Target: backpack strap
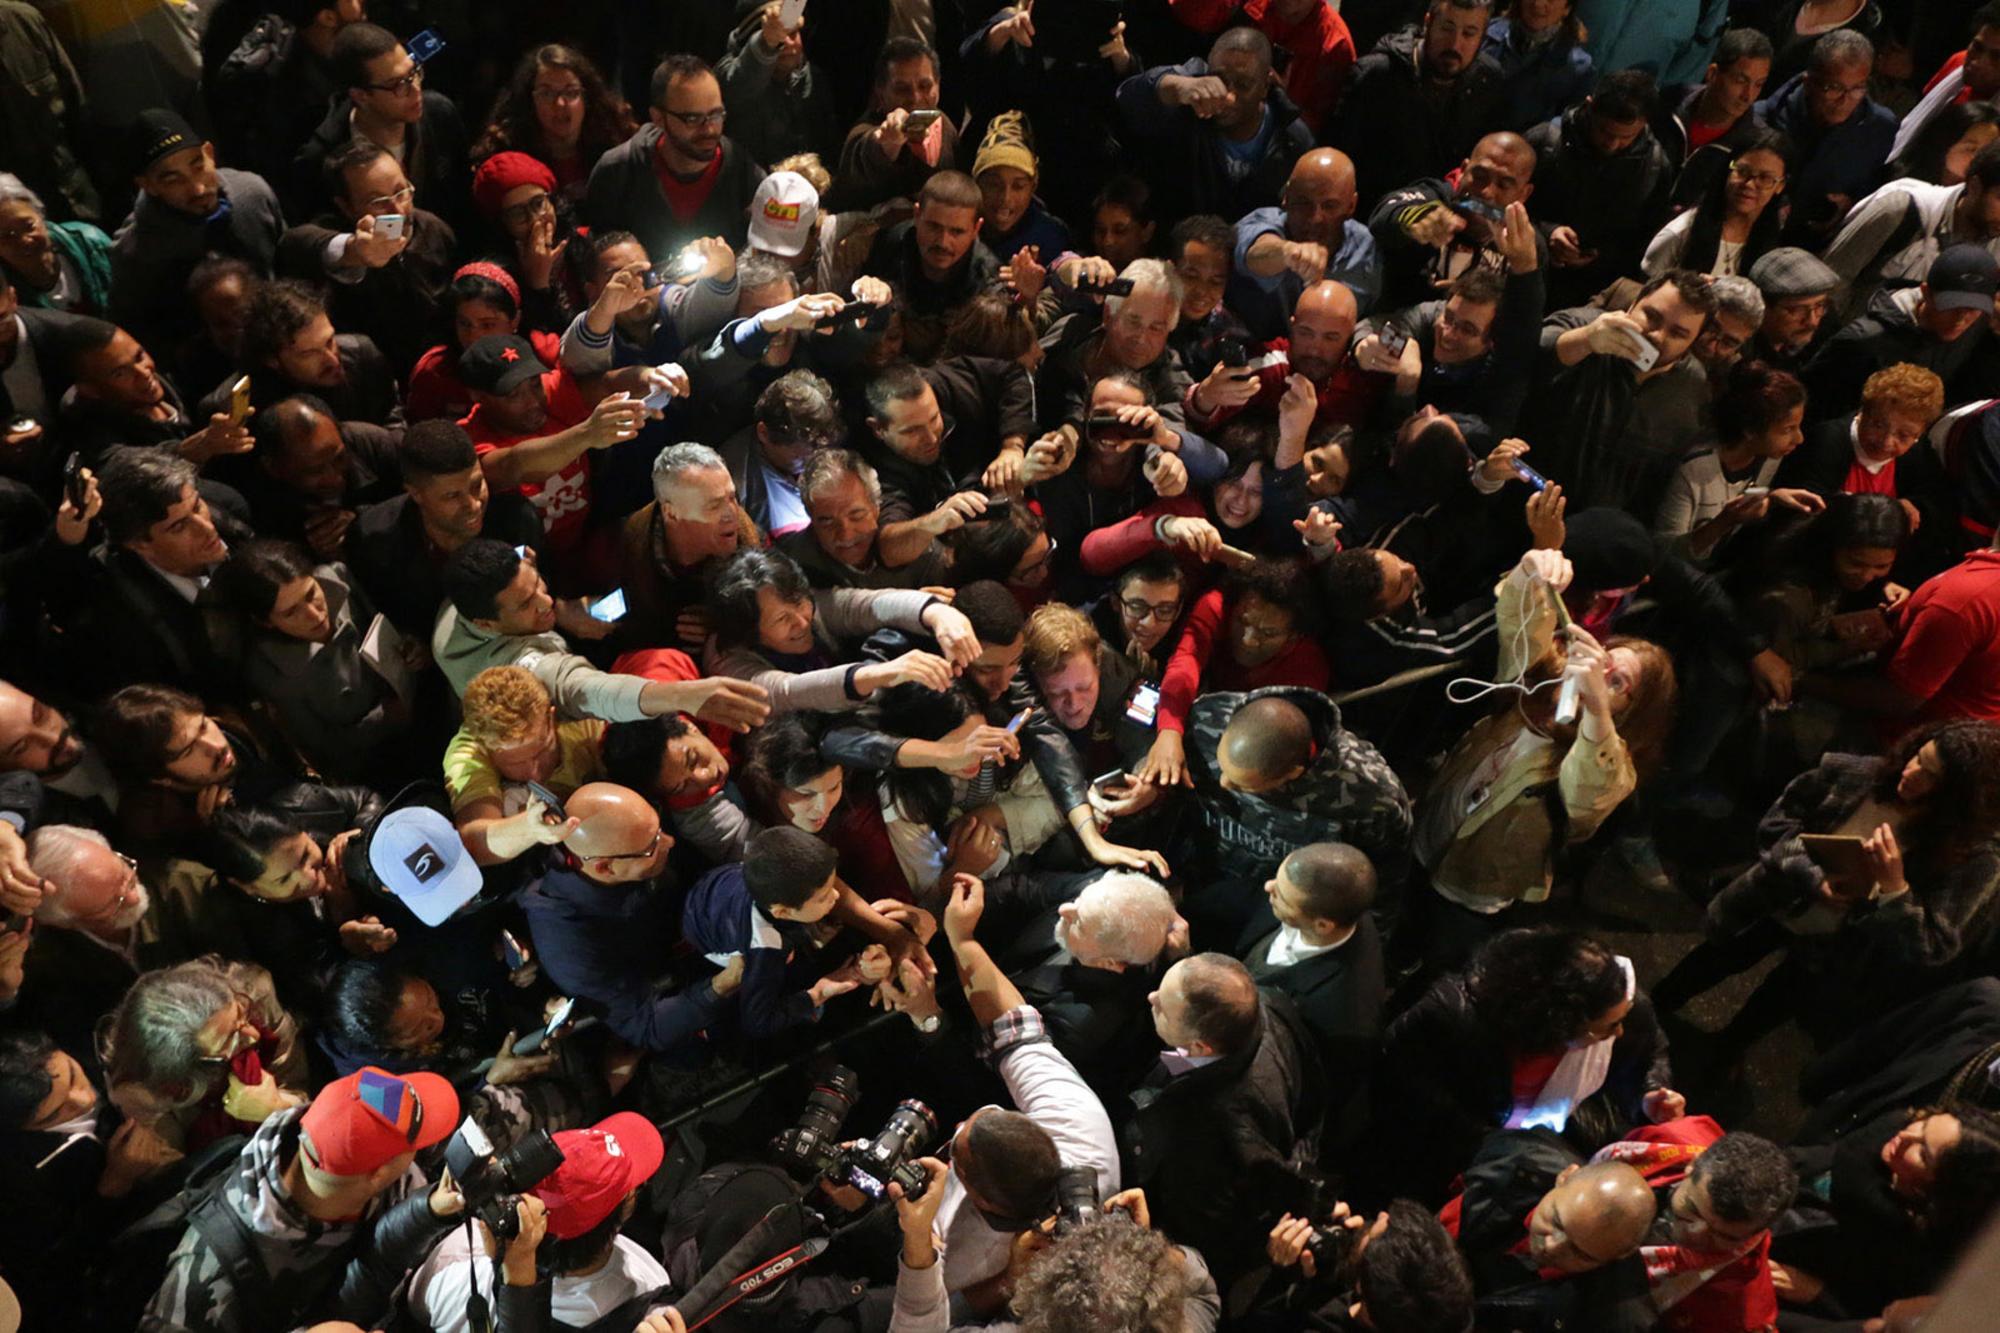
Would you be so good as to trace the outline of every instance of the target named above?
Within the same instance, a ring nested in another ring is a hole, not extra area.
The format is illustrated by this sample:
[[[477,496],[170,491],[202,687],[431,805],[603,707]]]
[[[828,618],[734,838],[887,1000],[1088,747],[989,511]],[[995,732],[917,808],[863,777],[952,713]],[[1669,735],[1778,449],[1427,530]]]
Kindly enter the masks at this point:
[[[576,1326],[552,1320],[552,1328],[556,1330],[572,1330],[576,1333],[629,1333],[655,1305],[671,1304],[674,1289],[668,1284],[639,1293],[603,1315],[588,1325]]]

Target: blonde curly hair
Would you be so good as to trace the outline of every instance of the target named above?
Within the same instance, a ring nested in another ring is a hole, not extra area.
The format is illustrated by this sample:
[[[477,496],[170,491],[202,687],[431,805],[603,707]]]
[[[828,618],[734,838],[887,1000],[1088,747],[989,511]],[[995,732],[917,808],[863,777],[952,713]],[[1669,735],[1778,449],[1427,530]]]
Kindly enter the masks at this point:
[[[508,665],[488,668],[473,678],[463,696],[463,730],[471,739],[493,748],[523,740],[544,720],[553,704],[547,688],[524,667]]]

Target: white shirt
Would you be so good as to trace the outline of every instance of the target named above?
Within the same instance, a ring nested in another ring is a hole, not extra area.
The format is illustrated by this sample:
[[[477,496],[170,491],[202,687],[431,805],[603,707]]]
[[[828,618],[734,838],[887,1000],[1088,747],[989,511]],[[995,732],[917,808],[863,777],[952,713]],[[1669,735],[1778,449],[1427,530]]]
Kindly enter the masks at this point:
[[[996,1065],[1015,1107],[1051,1135],[1064,1166],[1091,1166],[1097,1171],[1099,1199],[1108,1199],[1121,1188],[1117,1139],[1108,1115],[1094,1092],[1050,1041],[1019,1044],[1004,1053]],[[970,1203],[955,1169],[948,1173],[936,1225],[944,1238],[945,1286],[957,1292],[1006,1270],[1013,1234],[995,1230]]]
[[[191,604],[195,602],[208,582],[208,576],[204,575],[194,578],[170,573],[147,562],[151,571],[164,581],[186,601]]]
[[[1324,945],[1309,944],[1297,928],[1287,925],[1281,925],[1267,952],[1266,963],[1272,967],[1286,967],[1340,948],[1352,938],[1353,932],[1333,943]]]
[[[1874,460],[1868,457],[1861,447],[1858,435],[1858,415],[1850,420],[1850,440],[1854,461],[1871,475],[1877,475],[1895,460],[1891,459]]]
[[[434,1333],[467,1333],[466,1304],[475,1284],[491,1305],[493,1298],[493,1263],[483,1252],[475,1261],[470,1255],[465,1227],[461,1224],[448,1233],[412,1278],[409,1297],[410,1306]],[[587,1326],[637,1295],[665,1286],[669,1279],[663,1266],[635,1242],[622,1235],[616,1237],[609,1261],[595,1273],[582,1277],[557,1276],[552,1283],[551,1313],[556,1321],[574,1326]]]
[[[16,416],[30,416],[42,422],[48,419],[51,407],[46,397],[35,350],[24,321],[18,313],[13,316],[16,332],[16,351],[13,361],[0,372],[0,380],[4,382]]]

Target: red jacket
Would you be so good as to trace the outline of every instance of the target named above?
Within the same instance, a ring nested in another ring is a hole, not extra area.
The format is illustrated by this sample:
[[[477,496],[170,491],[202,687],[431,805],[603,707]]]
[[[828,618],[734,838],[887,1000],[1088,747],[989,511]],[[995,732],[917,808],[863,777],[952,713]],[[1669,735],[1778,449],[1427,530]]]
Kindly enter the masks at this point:
[[[1228,619],[1222,589],[1212,589],[1201,596],[1187,614],[1185,628],[1163,674],[1156,726],[1163,731],[1185,732],[1188,713],[1199,693],[1225,691],[1247,692],[1269,686],[1290,685],[1325,692],[1331,681],[1330,664],[1324,651],[1311,635],[1300,632],[1286,650],[1262,666],[1246,669],[1238,666],[1227,650],[1214,651]]]

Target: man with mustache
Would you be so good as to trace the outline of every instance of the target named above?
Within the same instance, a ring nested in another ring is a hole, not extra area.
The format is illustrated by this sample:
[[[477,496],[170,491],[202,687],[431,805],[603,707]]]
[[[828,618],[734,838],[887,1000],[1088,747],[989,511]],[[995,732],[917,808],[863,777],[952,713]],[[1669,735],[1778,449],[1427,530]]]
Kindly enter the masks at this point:
[[[1504,88],[1499,65],[1481,50],[1491,6],[1488,0],[1431,0],[1421,25],[1389,36],[1357,63],[1343,107],[1343,127],[1337,139],[1353,152],[1362,208],[1370,208],[1387,192],[1418,178],[1440,176],[1455,162],[1465,158],[1478,136],[1499,124]]]
[[[45,822],[83,825],[95,828],[108,827],[117,806],[117,785],[99,755],[75,731],[67,714],[11,683],[0,680],[0,772],[29,772],[40,779],[45,793],[42,817]]]
[[[662,61],[651,78],[649,121],[620,146],[605,153],[591,173],[583,212],[593,228],[629,230],[664,267],[683,246],[699,238],[721,236],[737,251],[744,247],[750,202],[766,173],[724,133],[726,114],[719,82],[704,60],[681,53]]]

